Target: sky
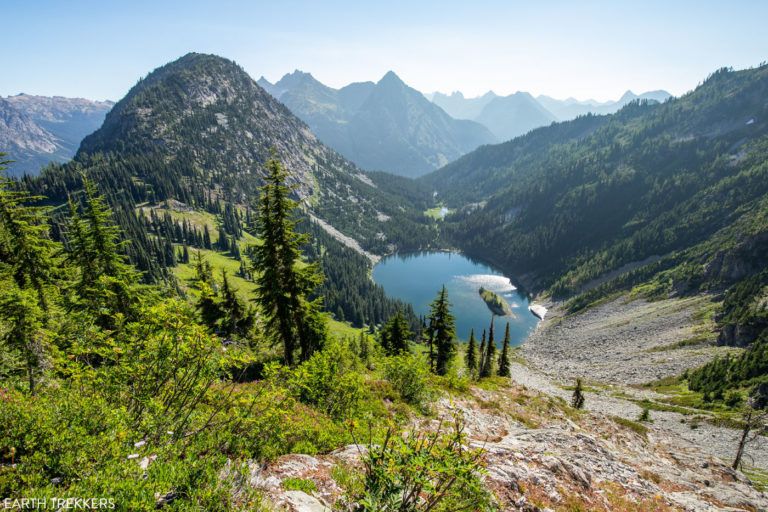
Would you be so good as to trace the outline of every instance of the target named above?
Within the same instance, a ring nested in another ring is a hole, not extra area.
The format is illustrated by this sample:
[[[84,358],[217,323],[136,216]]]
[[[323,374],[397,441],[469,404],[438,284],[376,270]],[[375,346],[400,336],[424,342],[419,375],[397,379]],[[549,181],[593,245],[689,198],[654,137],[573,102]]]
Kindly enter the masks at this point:
[[[4,0],[0,50],[0,96],[22,93],[118,100],[146,73],[191,51],[216,54],[237,61],[255,79],[263,75],[272,82],[297,68],[311,73],[320,81],[336,88],[357,81],[377,80],[389,70],[395,71],[405,82],[423,92],[462,90],[466,96],[477,96],[489,90],[506,95],[520,90],[562,98],[611,100],[630,89],[637,93],[662,88],[677,96],[691,90],[714,70],[726,66],[742,69],[768,60],[768,2],[760,0],[700,1],[515,1],[387,1],[201,0]]]

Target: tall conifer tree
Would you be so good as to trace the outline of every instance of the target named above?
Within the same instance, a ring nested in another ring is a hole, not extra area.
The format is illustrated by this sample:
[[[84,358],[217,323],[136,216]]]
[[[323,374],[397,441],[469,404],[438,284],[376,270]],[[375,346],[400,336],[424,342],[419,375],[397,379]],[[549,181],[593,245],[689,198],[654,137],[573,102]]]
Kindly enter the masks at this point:
[[[305,360],[322,347],[327,337],[327,327],[324,316],[320,312],[321,305],[320,298],[312,301],[307,297],[323,281],[317,264],[304,264],[301,260],[300,248],[307,240],[307,236],[296,231],[296,222],[293,217],[297,204],[289,198],[290,190],[286,183],[287,174],[279,160],[272,158],[266,164],[268,173],[261,191],[257,223],[257,234],[263,243],[255,246],[251,255],[255,269],[261,271],[258,280],[257,300],[267,321],[267,328],[276,341],[283,346],[283,356],[286,364],[291,365],[295,364],[295,352],[299,348],[301,360]]]
[[[510,344],[511,340],[510,335],[510,325],[508,321],[506,325],[502,351],[499,357],[499,363],[497,372],[499,376],[506,377],[510,377],[511,364],[510,361]]]
[[[432,303],[430,307],[430,329],[435,350],[435,373],[443,376],[447,373],[449,364],[456,351],[455,332],[455,319],[451,312],[446,288],[443,286],[437,297]]]
[[[469,375],[474,378],[476,376],[478,368],[478,355],[477,344],[474,333],[474,329],[472,329],[470,335],[466,350],[465,361],[466,368]]]
[[[490,377],[493,373],[493,369],[495,358],[496,350],[494,336],[494,318],[492,315],[492,318],[488,334],[488,341],[486,345],[485,356],[482,363],[480,373],[480,377]]]
[[[388,321],[383,328],[381,334],[381,345],[389,355],[396,355],[408,351],[408,342],[413,336],[409,328],[406,320],[401,311],[397,310],[395,314]]]
[[[45,333],[43,328],[48,321],[50,304],[47,296],[52,293],[56,263],[54,255],[56,245],[49,237],[49,229],[44,208],[31,206],[27,203],[42,199],[14,189],[12,182],[4,177],[0,177],[0,254],[0,284],[3,278],[8,278],[7,289],[0,300],[0,319],[5,325],[2,335],[9,347],[19,352],[25,364],[30,393],[35,394],[38,377],[46,357]],[[0,152],[0,172],[8,162],[1,161],[4,154]]]

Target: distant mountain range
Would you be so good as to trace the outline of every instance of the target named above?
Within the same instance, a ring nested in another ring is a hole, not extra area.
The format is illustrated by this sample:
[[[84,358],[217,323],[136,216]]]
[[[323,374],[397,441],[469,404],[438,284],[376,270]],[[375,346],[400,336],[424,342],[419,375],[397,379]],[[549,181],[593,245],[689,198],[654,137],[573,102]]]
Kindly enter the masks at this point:
[[[639,99],[663,102],[672,95],[662,89],[637,95],[629,90],[618,101],[599,102],[592,100],[581,101],[571,98],[560,100],[542,95],[535,97],[526,92],[519,92],[506,96],[499,96],[490,91],[481,96],[473,98],[465,98],[461,92],[455,92],[449,95],[438,92],[425,96],[455,118],[477,121],[489,128],[500,141],[508,140],[524,134],[533,129],[550,124],[555,121],[567,121],[586,114],[607,114],[614,113],[630,102]]]
[[[8,153],[15,162],[9,171],[18,176],[25,174],[37,174],[43,166],[49,163],[66,161],[74,156],[83,138],[100,127],[106,114],[114,104],[109,101],[95,101],[78,98],[49,97],[21,94],[0,99],[0,150]]]
[[[411,177],[419,176],[442,166],[481,145],[498,141],[496,137],[484,126],[474,121],[455,119],[414,89],[405,84],[395,73],[390,71],[376,83],[370,82],[354,83],[340,89],[334,89],[324,85],[307,73],[295,71],[273,84],[262,77],[257,83],[289,108],[292,112],[308,124],[318,138],[363,168],[369,170],[380,170]]]
[[[379,82],[359,82],[337,89],[326,86],[307,73],[298,70],[285,76],[273,85],[263,77],[256,82],[307,124],[320,140],[366,170],[379,170],[410,177],[416,177],[441,167],[482,145],[509,140],[552,122],[569,120],[588,113],[599,114],[613,113],[636,98],[662,102],[671,96],[665,91],[652,91],[637,95],[628,90],[619,100],[610,102],[582,101],[571,98],[562,100],[520,92],[503,97],[490,92],[475,98],[465,98],[462,93],[424,95],[404,83],[395,73],[390,71]],[[0,148],[9,153],[16,162],[11,168],[14,175],[35,174],[47,163],[66,161],[74,156],[83,138],[99,128],[113,103],[76,98],[48,97],[20,94],[0,99]]]

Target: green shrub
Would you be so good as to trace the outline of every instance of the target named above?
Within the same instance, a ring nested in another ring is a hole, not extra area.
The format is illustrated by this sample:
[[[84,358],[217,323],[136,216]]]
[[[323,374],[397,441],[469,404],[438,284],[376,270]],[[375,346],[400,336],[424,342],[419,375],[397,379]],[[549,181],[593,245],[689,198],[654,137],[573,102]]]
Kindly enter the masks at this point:
[[[743,399],[741,393],[737,390],[730,390],[726,395],[724,401],[726,406],[732,408],[736,408],[741,404]]]
[[[430,372],[425,358],[417,354],[403,354],[385,358],[383,366],[385,376],[387,380],[404,401],[422,410],[426,410],[430,400],[434,393],[430,385]]]
[[[405,437],[390,429],[381,444],[370,446],[368,453],[363,457],[365,472],[363,490],[360,495],[351,497],[358,504],[358,510],[382,512],[393,511],[451,511],[462,510],[485,511],[494,509],[493,496],[484,488],[481,478],[481,451],[466,449],[462,422],[456,417],[452,429],[444,430],[441,425],[435,432],[419,432],[415,430]]]
[[[289,378],[289,386],[293,393],[303,403],[315,406],[335,419],[340,419],[354,417],[357,413],[364,398],[369,395],[364,385],[364,379],[360,371],[360,361],[352,354],[338,341],[333,341],[323,350],[314,354],[310,359],[297,367]]]
[[[314,481],[309,479],[295,478],[286,478],[282,483],[284,490],[295,490],[302,491],[308,494],[312,494],[312,493],[317,491],[317,487]]]

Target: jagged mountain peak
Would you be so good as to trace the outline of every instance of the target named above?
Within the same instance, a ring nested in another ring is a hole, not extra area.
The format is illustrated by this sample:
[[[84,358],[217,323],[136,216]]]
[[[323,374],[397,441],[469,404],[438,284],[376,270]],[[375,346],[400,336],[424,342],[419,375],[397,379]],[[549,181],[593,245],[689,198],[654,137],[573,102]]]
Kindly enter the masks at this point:
[[[298,80],[293,83],[278,83],[270,92],[308,124],[321,140],[364,168],[372,170],[384,170],[399,174],[414,176],[434,169],[478,146],[495,140],[492,134],[480,124],[453,119],[419,92],[409,86],[393,71],[388,71],[379,81],[354,83],[337,90],[314,81],[312,87]]]
[[[377,83],[378,86],[384,86],[389,87],[393,86],[400,87],[409,87],[403,81],[395,72],[390,70],[386,73],[383,76]]]
[[[285,86],[292,83],[309,82],[318,82],[311,73],[302,71],[297,69],[292,72],[286,74],[274,85]]]

